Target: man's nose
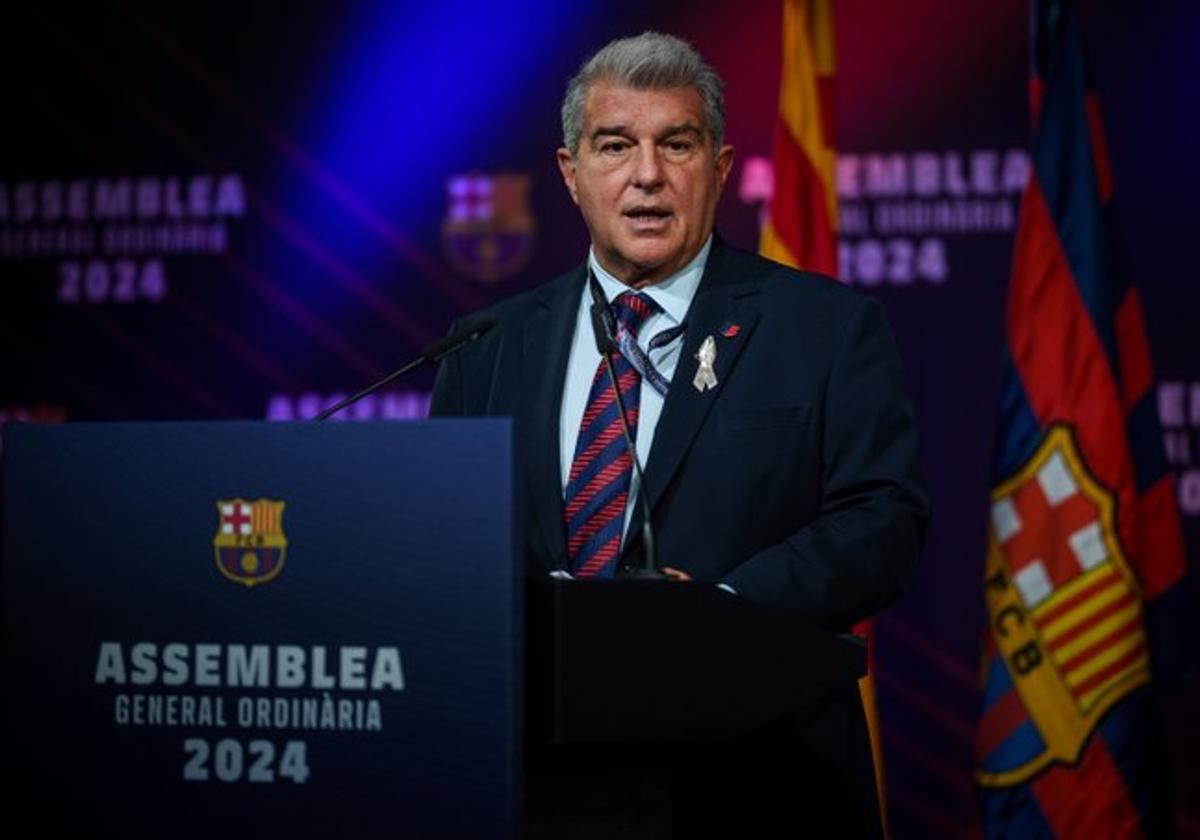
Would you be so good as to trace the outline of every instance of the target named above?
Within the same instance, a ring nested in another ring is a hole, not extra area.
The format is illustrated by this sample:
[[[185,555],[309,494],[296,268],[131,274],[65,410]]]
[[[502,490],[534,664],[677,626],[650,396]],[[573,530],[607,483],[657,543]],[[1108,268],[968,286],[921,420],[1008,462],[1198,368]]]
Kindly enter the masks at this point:
[[[656,191],[663,184],[663,173],[662,162],[659,157],[658,150],[653,144],[639,145],[634,165],[634,176],[633,185],[641,190]]]

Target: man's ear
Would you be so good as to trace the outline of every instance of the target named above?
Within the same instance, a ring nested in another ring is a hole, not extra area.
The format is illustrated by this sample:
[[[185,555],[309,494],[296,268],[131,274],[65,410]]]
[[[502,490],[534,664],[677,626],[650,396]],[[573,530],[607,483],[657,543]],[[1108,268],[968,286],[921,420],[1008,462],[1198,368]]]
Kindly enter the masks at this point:
[[[577,164],[574,156],[564,147],[557,150],[556,156],[558,165],[565,185],[574,203],[578,206],[579,203],[575,177]]]
[[[722,189],[731,171],[734,158],[734,148],[730,145],[726,144],[717,151],[715,162],[718,189]]]

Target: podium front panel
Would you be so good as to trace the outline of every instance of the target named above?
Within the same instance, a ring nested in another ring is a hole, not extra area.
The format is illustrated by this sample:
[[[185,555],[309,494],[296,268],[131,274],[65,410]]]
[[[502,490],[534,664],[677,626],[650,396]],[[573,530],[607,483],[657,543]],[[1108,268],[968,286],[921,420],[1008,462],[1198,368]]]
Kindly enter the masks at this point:
[[[26,818],[46,829],[81,824],[134,836],[511,836],[517,828],[521,603],[514,522],[512,433],[508,421],[444,421],[398,424],[83,424],[7,427],[4,456],[4,800],[9,821]]]

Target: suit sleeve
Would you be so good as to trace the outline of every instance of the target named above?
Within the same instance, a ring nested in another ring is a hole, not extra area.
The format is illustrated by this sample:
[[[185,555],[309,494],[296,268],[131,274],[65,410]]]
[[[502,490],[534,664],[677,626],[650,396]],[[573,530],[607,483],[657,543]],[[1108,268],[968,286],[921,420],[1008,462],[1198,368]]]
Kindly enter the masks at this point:
[[[830,629],[843,630],[883,609],[905,589],[922,549],[928,518],[928,505],[920,472],[915,418],[903,384],[897,350],[881,306],[873,299],[863,299],[843,332],[828,375],[821,414],[821,499],[817,516],[785,540],[754,555],[727,575],[724,581],[746,598],[799,611],[811,620]]]

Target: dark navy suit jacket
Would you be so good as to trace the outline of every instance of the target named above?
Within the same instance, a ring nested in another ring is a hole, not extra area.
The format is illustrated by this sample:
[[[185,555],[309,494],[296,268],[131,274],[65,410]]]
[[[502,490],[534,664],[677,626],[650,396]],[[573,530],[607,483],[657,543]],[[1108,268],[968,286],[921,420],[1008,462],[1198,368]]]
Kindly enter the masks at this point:
[[[658,423],[644,475],[661,565],[683,569],[700,582],[727,582],[743,597],[796,612],[802,617],[838,632],[882,609],[902,592],[921,551],[928,511],[918,465],[916,428],[891,335],[880,304],[822,276],[800,273],[715,240],[688,315],[682,353]],[[790,836],[827,822],[842,836],[880,836],[869,742],[857,691],[848,691],[731,743],[680,752],[673,760],[677,836]],[[497,328],[443,363],[435,383],[432,414],[514,417],[526,515],[526,558],[533,576],[567,566],[561,482],[559,420],[566,367],[587,271],[582,265],[547,284],[494,306]],[[570,778],[564,814],[588,813],[584,793],[598,783],[568,761],[548,776]],[[696,353],[707,335],[715,340],[717,388],[700,394],[692,385]],[[634,507],[618,573],[642,562],[639,507]],[[627,778],[632,802],[647,770],[636,763],[615,773],[603,766],[597,779]],[[590,753],[581,766],[590,768],[598,758]]]
[[[659,564],[684,570],[698,581],[729,583],[742,597],[794,610],[815,623],[840,631],[884,608],[902,592],[920,553],[928,515],[918,462],[916,428],[893,341],[880,304],[825,277],[799,272],[726,245],[716,237],[688,316],[682,354],[658,424],[645,472],[644,488],[652,508]],[[568,356],[585,280],[585,265],[493,307],[499,326],[442,364],[434,389],[433,415],[512,416],[525,465],[526,555],[532,574],[567,567],[560,466],[559,416]],[[700,393],[692,386],[696,352],[707,335],[715,340],[717,388]],[[641,561],[640,507],[635,507],[619,566],[634,567]]]

